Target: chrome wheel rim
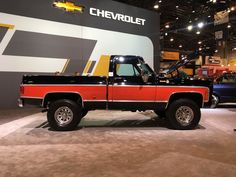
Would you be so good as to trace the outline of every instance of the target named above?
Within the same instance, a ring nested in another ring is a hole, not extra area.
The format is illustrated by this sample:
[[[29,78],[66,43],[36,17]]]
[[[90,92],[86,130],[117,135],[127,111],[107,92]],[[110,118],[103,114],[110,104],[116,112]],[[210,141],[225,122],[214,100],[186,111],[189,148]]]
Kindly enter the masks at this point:
[[[63,127],[64,126],[68,125],[73,119],[73,113],[71,109],[68,107],[64,106],[59,108],[58,108],[55,113],[54,116],[55,119],[59,126]]]
[[[186,126],[190,125],[193,119],[194,119],[194,115],[193,111],[190,107],[186,106],[182,106],[178,108],[176,112],[176,119],[182,126]]]

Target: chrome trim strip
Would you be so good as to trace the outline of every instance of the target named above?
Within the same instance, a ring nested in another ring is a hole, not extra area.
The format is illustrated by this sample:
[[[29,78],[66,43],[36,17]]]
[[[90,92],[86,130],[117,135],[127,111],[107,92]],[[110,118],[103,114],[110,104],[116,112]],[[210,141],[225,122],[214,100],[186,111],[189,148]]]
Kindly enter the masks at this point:
[[[170,88],[206,88],[210,89],[208,87],[200,86],[179,86],[165,85],[167,86],[163,85],[108,85],[109,87],[113,87],[111,86],[116,87],[154,87],[161,88],[159,87]]]
[[[146,100],[84,100],[84,102],[133,102],[148,103],[167,103],[167,101],[160,101]]]
[[[171,87],[184,88],[206,88],[210,89],[208,87],[202,86],[183,86],[185,85],[181,86],[177,85],[178,86],[173,86],[169,85],[171,86],[165,86],[159,85],[156,87]]]
[[[149,100],[108,100],[108,102],[133,102],[148,103],[165,103],[168,101],[163,101]]]
[[[42,99],[43,101],[43,97],[36,97],[26,96],[22,96],[19,98],[24,98],[22,99],[27,98],[38,99]]]
[[[154,87],[161,88],[159,87],[170,88],[177,88],[175,87],[180,88],[207,88],[209,91],[209,88],[208,87],[200,86],[179,86],[165,85],[167,86],[163,85],[107,85],[110,87]],[[27,87],[28,86],[94,86],[98,87],[97,86],[101,87],[104,86],[108,86],[105,84],[98,84],[94,83],[96,84],[22,84],[21,86]]]
[[[84,100],[84,102],[107,102],[107,100]]]
[[[104,86],[108,86],[105,84],[23,84],[21,85],[25,87],[30,86],[42,86],[40,87],[45,86],[97,86],[95,87],[100,86],[98,87]]]
[[[158,86],[154,85],[107,85],[110,87],[151,87],[155,88]]]

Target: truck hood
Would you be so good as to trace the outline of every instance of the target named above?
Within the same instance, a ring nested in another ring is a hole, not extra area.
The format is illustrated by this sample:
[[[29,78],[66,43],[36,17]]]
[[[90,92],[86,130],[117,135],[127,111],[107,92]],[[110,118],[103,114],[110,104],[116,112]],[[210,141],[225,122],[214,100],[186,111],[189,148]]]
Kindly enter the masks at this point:
[[[199,54],[199,52],[194,52],[188,55],[188,56],[183,58],[170,67],[170,68],[163,71],[164,74],[170,74],[177,70],[181,67],[186,65],[188,63],[195,59]]]

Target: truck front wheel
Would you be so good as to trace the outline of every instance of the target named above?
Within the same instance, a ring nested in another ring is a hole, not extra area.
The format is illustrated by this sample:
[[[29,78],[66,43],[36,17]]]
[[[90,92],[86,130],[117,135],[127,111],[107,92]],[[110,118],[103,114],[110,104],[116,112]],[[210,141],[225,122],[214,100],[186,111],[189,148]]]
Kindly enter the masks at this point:
[[[71,100],[65,99],[60,99],[62,100],[53,101],[55,102],[51,103],[47,114],[47,119],[50,126],[53,130],[62,131],[66,131],[73,130],[76,128],[80,121],[82,117],[82,108],[75,102]]]
[[[175,101],[174,101],[170,104],[166,113],[166,116],[169,121],[171,126],[175,129],[183,130],[187,130],[194,129],[198,124],[200,120],[201,115],[199,106],[193,101],[189,99],[180,99]]]
[[[86,116],[88,112],[88,110],[84,109],[82,109],[82,118]]]

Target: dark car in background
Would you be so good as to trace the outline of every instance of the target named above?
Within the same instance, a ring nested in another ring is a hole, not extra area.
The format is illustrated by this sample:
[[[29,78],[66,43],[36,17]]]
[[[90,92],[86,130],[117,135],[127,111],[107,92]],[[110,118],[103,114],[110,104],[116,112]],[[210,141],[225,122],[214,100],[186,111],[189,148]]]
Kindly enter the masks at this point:
[[[213,87],[212,104],[212,106],[210,107],[214,108],[220,103],[236,103],[236,72],[226,72],[228,73],[224,73],[216,79],[214,84]]]

